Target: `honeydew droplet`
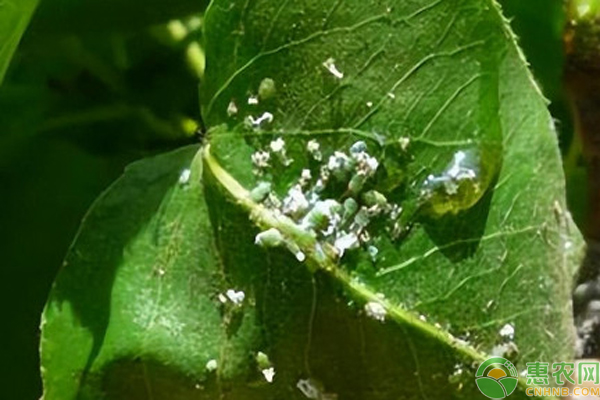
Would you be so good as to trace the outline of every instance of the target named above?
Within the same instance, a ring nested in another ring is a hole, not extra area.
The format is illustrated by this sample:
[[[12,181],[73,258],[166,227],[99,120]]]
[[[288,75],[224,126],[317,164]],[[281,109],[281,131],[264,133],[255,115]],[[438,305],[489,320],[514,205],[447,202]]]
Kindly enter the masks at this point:
[[[437,175],[432,174],[428,176],[423,184],[421,194],[425,211],[436,218],[449,213],[454,214],[472,207],[479,201],[487,189],[491,180],[491,173],[482,162],[480,151],[473,149],[456,151],[453,155],[452,160],[441,174]]]

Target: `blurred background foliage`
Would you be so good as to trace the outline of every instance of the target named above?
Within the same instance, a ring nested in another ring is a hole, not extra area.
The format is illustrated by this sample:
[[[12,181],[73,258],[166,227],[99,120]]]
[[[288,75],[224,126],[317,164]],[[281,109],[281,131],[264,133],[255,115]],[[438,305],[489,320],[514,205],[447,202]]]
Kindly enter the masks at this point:
[[[201,42],[202,11],[206,3],[196,0],[161,1],[109,0],[43,0],[16,52],[0,90],[0,181],[2,188],[0,199],[0,249],[3,255],[0,284],[2,314],[7,319],[2,333],[5,337],[0,372],[3,382],[2,399],[36,399],[42,394],[37,361],[39,317],[53,279],[86,211],[93,201],[123,170],[131,161],[197,141],[195,132],[200,122],[198,92],[204,64]],[[562,0],[501,0],[505,15],[509,18],[556,120],[565,162],[570,207],[577,222],[585,219],[586,177],[578,145],[573,139],[573,128],[562,84],[563,57],[562,34],[566,19]]]
[[[38,330],[40,315],[54,277],[86,211],[97,196],[120,175],[127,164],[134,160],[195,142],[195,132],[199,121],[198,84],[203,67],[203,56],[200,44],[202,2],[179,1],[178,11],[162,13],[157,0],[143,6],[138,2],[95,1],[85,2],[48,0],[42,3],[13,58],[5,80],[0,89],[0,181],[2,185],[0,200],[0,245],[3,256],[0,283],[2,314],[6,320],[3,331],[5,348],[1,353],[0,374],[3,384],[1,399],[37,399],[41,394],[38,360]],[[77,17],[77,10],[87,3],[92,5],[81,21]],[[138,9],[147,10],[143,15],[136,15]],[[166,22],[174,16],[183,19]],[[78,5],[69,8],[67,2]]]

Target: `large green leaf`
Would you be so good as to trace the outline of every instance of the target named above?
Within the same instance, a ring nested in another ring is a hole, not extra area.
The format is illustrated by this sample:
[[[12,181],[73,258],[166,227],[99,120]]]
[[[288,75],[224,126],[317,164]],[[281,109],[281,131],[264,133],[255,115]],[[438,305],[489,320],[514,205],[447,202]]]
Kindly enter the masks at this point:
[[[2,83],[7,69],[14,52],[24,32],[28,25],[37,5],[38,0],[7,0],[0,3],[0,84]]]
[[[42,350],[46,400],[81,398],[154,398],[302,399],[479,398],[473,367],[492,353],[503,353],[522,370],[526,362],[571,359],[573,344],[569,291],[580,239],[564,209],[564,185],[554,130],[547,109],[495,4],[473,0],[396,3],[313,1],[255,2],[214,0],[206,14],[207,68],[203,96],[203,116],[209,127],[207,143],[196,156],[194,147],[134,165],[96,204],[84,222],[54,288],[44,315]],[[370,216],[367,227],[358,232],[349,206],[330,236],[306,218],[307,211],[351,198],[383,216]],[[371,239],[340,255],[340,235],[367,231]],[[323,169],[331,175],[325,189],[315,190]],[[191,179],[178,182],[181,173],[191,162]],[[260,192],[267,181],[273,189],[265,202]],[[318,142],[321,161],[305,148]],[[269,154],[268,167],[258,167],[257,157]],[[525,398],[523,381],[513,398]]]
[[[500,332],[506,325],[514,327],[519,366],[534,359],[549,361],[572,358],[573,345],[570,297],[575,255],[581,241],[564,210],[564,183],[552,119],[507,26],[493,2],[460,1],[395,3],[287,2],[276,8],[264,2],[213,3],[206,16],[207,65],[204,104],[205,118],[213,129],[210,135],[215,164],[227,171],[221,180],[235,197],[241,198],[264,180],[271,181],[275,194],[282,199],[299,179],[303,168],[311,169],[312,176],[323,176],[305,148],[310,138],[319,142],[325,166],[334,151],[348,152],[353,143],[363,140],[381,164],[370,185],[405,210],[398,222],[412,227],[409,233],[393,240],[384,228],[393,228],[388,222],[368,228],[373,241],[335,261],[331,256],[323,263],[312,246],[335,242],[317,231],[309,240],[281,225],[286,241],[295,241],[312,262],[364,302],[382,302],[399,324],[417,325],[405,308],[447,328],[429,332],[430,324],[422,324],[421,336],[449,331],[454,336],[471,337],[471,345],[483,355],[498,351],[504,344]],[[458,188],[458,194],[429,193],[432,181],[447,180],[452,171],[444,166],[454,163],[460,151],[473,156],[474,188]],[[251,155],[266,149],[279,138],[284,138],[289,166],[284,167],[275,155],[261,176],[252,173]],[[318,195],[340,201],[349,196],[344,182]],[[263,100],[260,93],[266,82],[277,91]],[[262,217],[257,220],[264,229],[277,222]],[[370,244],[379,251],[373,261],[366,251]],[[314,180],[303,189],[308,198],[314,191]],[[246,208],[257,214],[258,204],[246,204]],[[420,365],[439,361],[423,356]],[[278,214],[268,205],[266,213]]]
[[[218,303],[213,297],[213,291],[222,286],[225,277],[219,273],[219,260],[215,251],[199,180],[202,165],[197,162],[189,169],[198,147],[192,147],[133,165],[97,202],[85,219],[80,233],[64,264],[64,271],[56,283],[43,319],[42,360],[46,399],[100,398],[101,390],[106,389],[112,398],[184,398],[197,391],[195,384],[201,384],[203,368],[210,359],[218,358],[227,337],[221,328]],[[179,175],[187,169],[191,174],[188,183],[178,184]],[[243,340],[252,340],[250,330]]]

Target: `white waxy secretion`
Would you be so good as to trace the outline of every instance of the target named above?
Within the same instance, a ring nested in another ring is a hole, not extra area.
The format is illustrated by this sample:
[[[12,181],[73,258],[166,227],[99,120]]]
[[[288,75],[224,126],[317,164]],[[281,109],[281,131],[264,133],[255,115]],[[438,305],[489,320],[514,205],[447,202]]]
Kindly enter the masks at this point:
[[[282,212],[287,215],[298,217],[304,214],[308,210],[309,206],[308,200],[306,198],[305,194],[304,194],[300,185],[294,185],[288,192],[287,196],[283,199],[283,207]]]
[[[265,168],[269,167],[270,155],[270,153],[265,151],[261,151],[259,150],[252,154],[251,159],[256,168]]]
[[[234,100],[231,100],[229,104],[228,103],[227,112],[228,116],[232,117],[238,113],[238,108]]]
[[[513,340],[514,338],[515,330],[513,325],[507,323],[500,329],[499,334],[504,338],[508,338],[506,339]]]
[[[275,374],[275,370],[274,367],[268,367],[270,368],[266,368],[261,371],[265,379],[268,383],[272,383],[274,379]]]
[[[273,121],[274,117],[270,112],[264,112],[262,115],[256,118],[252,116],[248,116],[248,120],[253,127],[259,127],[264,123],[270,123]]]
[[[308,142],[306,146],[307,150],[314,160],[319,161],[323,160],[322,159],[322,154],[320,150],[320,143],[313,139]]]
[[[343,72],[339,71],[339,70],[335,64],[335,60],[332,58],[330,58],[323,62],[323,66],[335,77],[341,80],[344,76]]]
[[[234,304],[239,306],[240,305],[241,305],[245,298],[245,293],[242,291],[236,291],[233,289],[228,289],[225,294],[230,301]]]
[[[350,233],[344,234],[337,238],[334,243],[334,246],[338,253],[338,257],[342,257],[345,251],[350,249],[354,249],[358,247],[360,243],[358,237],[355,233],[351,232]]]
[[[297,382],[296,386],[307,398],[312,399],[320,399],[321,393],[317,386],[316,386],[311,379],[302,379]]]
[[[229,289],[224,293],[220,293],[218,296],[219,301],[224,304],[230,302],[237,306],[241,306],[245,298],[245,293],[242,291],[237,291],[233,289]]]
[[[218,368],[218,364],[217,360],[213,359],[212,359],[208,361],[205,366],[208,371],[214,371]]]
[[[385,321],[386,316],[387,312],[385,308],[381,303],[372,301],[367,303],[366,303],[364,308],[367,315],[368,316],[382,322]]]
[[[280,153],[284,151],[285,151],[285,141],[280,137],[270,142],[270,148],[272,152],[276,153]]]

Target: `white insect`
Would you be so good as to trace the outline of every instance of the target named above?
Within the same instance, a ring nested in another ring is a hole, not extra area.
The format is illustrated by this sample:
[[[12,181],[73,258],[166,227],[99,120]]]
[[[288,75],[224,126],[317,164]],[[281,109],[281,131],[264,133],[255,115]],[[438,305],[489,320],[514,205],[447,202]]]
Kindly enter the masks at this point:
[[[191,171],[188,167],[181,172],[181,173],[179,177],[179,183],[182,185],[184,185],[188,183],[191,175]]]

